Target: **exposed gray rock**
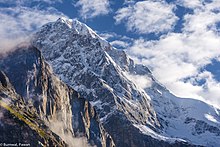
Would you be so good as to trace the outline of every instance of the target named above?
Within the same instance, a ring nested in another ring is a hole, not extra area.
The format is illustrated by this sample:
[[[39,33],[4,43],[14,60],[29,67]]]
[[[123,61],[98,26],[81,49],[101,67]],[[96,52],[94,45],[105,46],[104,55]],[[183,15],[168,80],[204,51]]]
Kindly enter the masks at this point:
[[[24,48],[20,48],[0,60],[0,67],[8,76],[17,93],[19,93],[24,99],[25,104],[31,106],[38,113],[40,117],[52,131],[61,137],[65,142],[71,146],[75,145],[74,138],[88,138],[88,142],[92,145],[103,146],[114,146],[114,143],[109,134],[105,130],[100,123],[96,112],[92,106],[74,90],[63,83],[53,74],[52,70],[48,64],[44,60],[39,50],[33,47]]]
[[[68,145],[63,141],[46,126],[35,111],[28,106],[26,106],[22,98],[17,94],[12,86],[9,82],[8,78],[1,70],[0,72],[0,127],[0,133],[1,131],[0,139],[0,143],[2,143],[2,146],[11,146],[14,144],[18,146],[21,146],[21,144],[25,144],[28,146],[54,146],[63,147]]]

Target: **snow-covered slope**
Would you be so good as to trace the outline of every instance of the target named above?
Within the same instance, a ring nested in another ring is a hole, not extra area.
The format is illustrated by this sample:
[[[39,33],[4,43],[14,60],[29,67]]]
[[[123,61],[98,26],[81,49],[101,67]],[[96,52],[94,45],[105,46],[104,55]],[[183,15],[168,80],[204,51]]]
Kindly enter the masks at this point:
[[[96,109],[101,121],[106,129],[113,138],[117,146],[149,146],[147,145],[155,146],[162,145],[166,146],[177,145],[187,146],[191,144],[209,146],[220,146],[220,119],[219,110],[211,106],[197,100],[191,99],[178,98],[173,95],[163,86],[156,80],[148,68],[142,65],[135,64],[133,60],[128,57],[125,52],[115,49],[104,40],[97,35],[94,31],[84,24],[76,20],[72,20],[61,18],[59,20],[45,25],[36,33],[31,43],[41,50],[44,57],[52,67],[55,74],[57,74],[61,80],[73,88],[90,101],[90,102]]]
[[[149,98],[146,93],[138,91],[135,85],[130,81],[127,78],[122,70],[101,46],[99,39],[93,38],[90,35],[91,33],[86,34],[83,27],[68,27],[69,23],[59,20],[57,22],[46,25],[37,33],[34,43],[37,47],[42,49],[42,52],[47,61],[51,64],[55,73],[59,75],[61,79],[83,95],[83,96],[88,97],[92,104],[97,105],[97,109],[101,111],[100,118],[104,120],[115,111],[119,109],[125,113],[133,122],[139,122],[148,123],[154,127],[157,123],[157,119],[153,110],[148,100]],[[78,24],[78,21],[73,20],[71,25]],[[141,112],[142,116],[136,115],[137,111]],[[82,31],[82,34],[79,32]]]
[[[220,146],[220,141],[219,143],[220,135],[220,110],[199,100],[186,98],[179,98],[174,95],[161,84],[157,81],[146,66],[137,64],[133,67],[133,60],[127,57],[124,52],[116,50],[110,50],[109,53],[113,59],[117,62],[124,71],[131,74],[135,78],[141,78],[145,77],[145,81],[150,79],[151,86],[143,87],[144,90],[148,95],[151,99],[151,102],[157,114],[160,123],[162,127],[162,131],[158,137],[162,139],[162,140],[167,139],[172,141],[173,139],[170,140],[172,137],[185,140],[194,144],[200,145],[211,146]],[[146,126],[140,125],[136,125],[141,131],[147,134],[152,134],[152,130],[150,131]],[[132,79],[134,83],[138,80]],[[140,83],[144,83],[143,79]],[[159,137],[162,135],[164,137]]]

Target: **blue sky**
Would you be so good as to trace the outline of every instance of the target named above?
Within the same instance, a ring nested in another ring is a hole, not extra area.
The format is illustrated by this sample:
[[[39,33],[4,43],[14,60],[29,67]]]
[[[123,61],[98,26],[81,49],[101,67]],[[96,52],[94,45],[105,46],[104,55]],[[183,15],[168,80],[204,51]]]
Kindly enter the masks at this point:
[[[15,45],[23,40],[28,38],[30,34],[36,30],[42,25],[50,21],[54,21],[60,17],[76,18],[85,23],[97,32],[101,36],[110,42],[111,44],[119,49],[124,49],[136,62],[147,65],[152,71],[158,80],[174,93],[178,96],[194,98],[202,100],[214,105],[220,108],[220,27],[220,0],[144,0],[140,1],[128,0],[63,0],[21,0],[17,1],[11,0],[0,0],[0,51],[5,51],[11,48]]]

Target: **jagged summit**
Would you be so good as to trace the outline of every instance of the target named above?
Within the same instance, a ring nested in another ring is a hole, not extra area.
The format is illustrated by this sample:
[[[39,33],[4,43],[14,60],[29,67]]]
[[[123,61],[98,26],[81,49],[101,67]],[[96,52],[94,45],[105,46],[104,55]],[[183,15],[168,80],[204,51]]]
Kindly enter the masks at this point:
[[[94,31],[88,26],[85,24],[79,21],[77,20],[79,19],[70,19],[63,17],[59,18],[56,22],[58,23],[62,23],[66,25],[76,33],[82,35],[89,36],[96,39],[100,39],[99,40],[102,46],[108,46],[110,45],[106,40],[101,37]]]
[[[57,22],[58,23],[62,23],[66,24],[69,28],[75,30],[76,33],[83,35],[88,35],[94,38],[96,38],[98,35],[90,28],[86,25],[87,24],[82,23],[76,19],[68,19],[64,17],[62,17],[58,19]]]

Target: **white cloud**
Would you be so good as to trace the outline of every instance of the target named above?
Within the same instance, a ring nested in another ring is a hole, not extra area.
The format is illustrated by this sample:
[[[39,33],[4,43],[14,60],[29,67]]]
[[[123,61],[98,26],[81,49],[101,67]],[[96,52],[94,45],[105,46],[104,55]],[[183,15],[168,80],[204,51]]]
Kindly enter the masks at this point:
[[[59,134],[59,135],[62,139],[63,140],[70,146],[75,147],[91,147],[88,142],[86,137],[74,137],[72,133],[69,131],[64,131],[63,127],[64,128],[66,128],[66,127],[63,122],[52,120],[54,121],[50,122],[47,124],[52,131],[57,134]],[[58,112],[57,114],[59,114]],[[62,118],[61,116],[60,118]]]
[[[114,46],[122,48],[125,48],[129,46],[129,43],[128,43],[124,41],[119,40],[115,40],[109,43],[113,46]]]
[[[100,33],[99,35],[104,39],[108,41],[109,41],[112,46],[117,48],[120,49],[124,49],[130,46],[134,39],[127,36],[119,35],[115,33],[109,32],[107,33]]]
[[[51,8],[52,9],[44,10],[39,10],[35,8],[19,7],[15,7],[13,8],[0,8],[0,19],[1,17],[0,26],[0,52],[5,52],[12,48],[19,43],[22,42],[27,39],[30,34],[35,30],[45,24],[51,21],[55,21],[57,19],[62,16],[62,14]]]
[[[150,87],[152,83],[151,79],[147,76],[145,75],[136,75],[130,74],[126,72],[123,74],[125,74],[127,78],[131,81],[137,86],[138,86],[138,88],[144,89]]]
[[[91,18],[101,15],[105,15],[109,13],[110,11],[110,5],[109,0],[79,0],[76,4],[75,6],[80,7],[79,14],[80,12],[81,17],[85,18],[83,19]]]
[[[126,5],[127,4],[131,4],[135,3],[135,0],[124,0],[124,4]]]
[[[130,5],[126,7],[120,9],[116,12],[116,16],[114,18],[116,21],[116,23],[125,23],[128,31],[135,31],[138,33],[142,34],[155,33],[166,32],[172,30],[178,18],[177,18],[173,12],[174,6],[175,5],[170,5],[165,2],[161,1],[154,1],[146,0],[148,1],[143,1],[135,3],[134,5]]]
[[[210,72],[204,71],[206,72],[203,72],[199,74],[198,74],[197,78],[204,79],[205,79],[205,84],[203,85],[203,89],[204,90],[200,91],[199,95],[201,95],[210,103],[220,108],[220,83],[219,83],[215,80],[214,80],[213,76]]]
[[[120,36],[118,34],[110,32],[107,33],[107,32],[103,33],[99,33],[99,37],[100,36],[104,39],[106,40],[114,38]]]
[[[216,26],[216,23],[220,22],[220,13],[217,13],[216,9],[220,10],[220,1],[215,0],[211,3],[204,4],[203,7],[198,7],[194,9],[194,13],[185,15],[184,20],[185,21],[183,31],[182,33],[169,33],[163,36],[157,41],[149,41],[142,39],[136,40],[129,50],[130,56],[135,56],[137,61],[145,64],[151,68],[156,77],[174,93],[178,96],[185,97],[197,98],[218,106],[220,109],[220,87],[219,83],[215,80],[210,72],[204,71],[202,73],[201,69],[207,64],[211,63],[212,59],[219,58],[220,54],[220,35]],[[205,81],[202,85],[198,84],[201,79]]]
[[[177,0],[177,2],[178,4],[188,8],[197,8],[202,6],[202,0]]]

